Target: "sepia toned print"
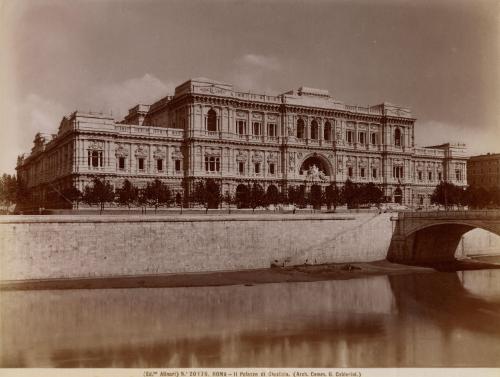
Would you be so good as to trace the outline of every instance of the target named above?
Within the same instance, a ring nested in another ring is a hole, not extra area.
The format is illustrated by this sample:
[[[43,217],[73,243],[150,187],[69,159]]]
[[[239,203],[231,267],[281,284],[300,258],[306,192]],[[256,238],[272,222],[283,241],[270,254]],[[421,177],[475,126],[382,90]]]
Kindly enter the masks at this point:
[[[0,1],[1,82],[0,177],[0,374],[10,375],[116,375],[190,377],[302,377],[365,376],[396,372],[440,374],[445,372],[494,375],[500,366],[500,156],[498,1],[415,1],[226,1],[44,0]]]

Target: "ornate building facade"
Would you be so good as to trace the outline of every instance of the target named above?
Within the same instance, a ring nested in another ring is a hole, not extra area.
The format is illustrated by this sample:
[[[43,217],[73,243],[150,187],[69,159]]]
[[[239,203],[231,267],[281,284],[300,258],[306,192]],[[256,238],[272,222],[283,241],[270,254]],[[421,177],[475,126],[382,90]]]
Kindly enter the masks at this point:
[[[26,182],[35,201],[43,203],[51,191],[60,191],[72,185],[82,190],[96,176],[106,179],[118,188],[126,178],[139,187],[156,178],[165,182],[175,191],[189,192],[196,181],[212,178],[221,184],[222,192],[234,194],[257,181],[266,190],[273,186],[283,193],[291,186],[318,184],[324,187],[332,183],[342,186],[347,179],[360,183],[374,182],[383,189],[386,200],[411,205],[424,205],[429,203],[431,193],[440,180],[466,186],[466,167],[465,146],[446,144],[429,147],[415,147],[414,142],[415,119],[409,109],[387,103],[369,107],[351,106],[332,98],[327,91],[304,87],[276,96],[237,92],[232,85],[203,78],[190,80],[177,87],[173,96],[167,96],[150,105],[136,105],[121,122],[100,114],[76,112],[62,119],[57,134],[49,136],[37,134],[30,155],[19,157],[17,166],[18,176]]]

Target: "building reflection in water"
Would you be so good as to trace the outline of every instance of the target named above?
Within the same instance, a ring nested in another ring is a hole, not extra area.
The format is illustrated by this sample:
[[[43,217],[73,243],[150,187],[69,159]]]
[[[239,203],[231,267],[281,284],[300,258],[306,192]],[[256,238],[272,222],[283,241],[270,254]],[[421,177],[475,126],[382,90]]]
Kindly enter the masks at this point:
[[[427,273],[335,281],[216,287],[43,291],[12,291],[0,293],[1,349],[1,367],[204,367],[334,367],[435,366],[499,366],[500,342],[500,297],[491,293],[488,287],[497,287],[500,280],[500,270],[451,273]],[[482,288],[474,292],[474,284]]]

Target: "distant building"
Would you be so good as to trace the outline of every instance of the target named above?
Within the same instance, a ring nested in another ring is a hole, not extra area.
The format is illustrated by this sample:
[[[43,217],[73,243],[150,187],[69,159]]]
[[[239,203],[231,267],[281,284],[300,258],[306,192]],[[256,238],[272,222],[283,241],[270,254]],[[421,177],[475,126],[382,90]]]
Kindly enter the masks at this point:
[[[347,179],[360,183],[372,182],[382,187],[386,200],[412,205],[427,205],[435,186],[442,180],[466,186],[466,168],[465,145],[446,144],[429,147],[415,147],[414,142],[415,119],[408,108],[387,103],[366,107],[348,105],[331,97],[328,91],[304,87],[275,96],[235,91],[232,85],[203,78],[188,80],[176,88],[173,96],[167,96],[152,104],[134,106],[122,122],[101,114],[75,112],[61,121],[57,134],[50,136],[37,134],[30,155],[18,157],[17,173],[29,186],[34,202],[45,203],[51,191],[59,191],[73,184],[82,191],[95,175],[104,178],[119,188],[126,178],[139,187],[158,177],[176,191],[189,192],[196,181],[212,178],[222,185],[222,192],[239,193],[246,191],[251,183],[258,183],[266,190],[277,190],[286,193],[290,186],[305,185],[308,192],[313,183],[323,187],[333,183],[342,186]]]
[[[487,189],[496,187],[500,189],[500,153],[494,154],[487,153],[489,154],[470,157],[467,163],[467,179],[469,185],[487,188]]]

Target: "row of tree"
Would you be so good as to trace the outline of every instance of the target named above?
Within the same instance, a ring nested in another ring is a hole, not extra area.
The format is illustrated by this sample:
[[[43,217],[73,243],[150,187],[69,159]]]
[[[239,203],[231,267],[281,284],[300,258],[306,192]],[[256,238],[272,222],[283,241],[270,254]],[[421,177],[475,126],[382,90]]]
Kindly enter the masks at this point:
[[[500,207],[500,188],[496,187],[489,189],[476,186],[469,186],[465,188],[446,182],[441,182],[435,189],[431,197],[431,203],[442,205],[446,207],[455,206],[468,206],[471,208],[477,208]]]

